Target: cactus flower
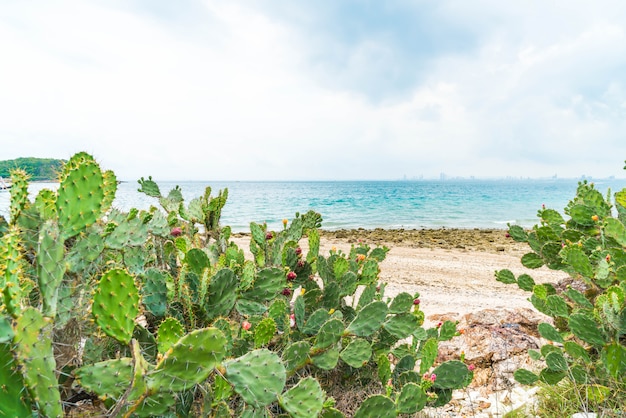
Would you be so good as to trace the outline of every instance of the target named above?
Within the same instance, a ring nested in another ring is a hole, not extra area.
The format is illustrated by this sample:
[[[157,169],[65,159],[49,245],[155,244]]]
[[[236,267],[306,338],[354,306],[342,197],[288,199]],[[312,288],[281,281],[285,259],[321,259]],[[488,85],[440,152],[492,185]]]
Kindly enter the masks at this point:
[[[606,258],[605,258],[607,262],[610,262],[611,261],[611,257],[610,254],[607,254]]]
[[[357,254],[356,256],[356,260],[357,262],[361,262],[365,260],[366,258],[367,257],[363,254]]]
[[[430,379],[432,382],[436,382],[435,381],[437,377],[436,374],[432,373],[434,374],[431,374]]]
[[[282,222],[284,227],[286,227],[288,223],[288,219],[283,219]]]
[[[293,314],[290,314],[290,326],[291,328],[295,327],[296,323],[295,318],[295,314],[291,313]]]
[[[475,370],[475,366],[474,364],[470,364],[468,367],[468,368],[470,371],[474,371]]]
[[[332,307],[329,311],[329,314],[332,315],[335,311],[334,307],[333,309]]]
[[[288,287],[284,288],[282,292],[281,291],[282,295],[286,296],[290,296],[291,295],[291,291]]]
[[[298,260],[297,264],[297,268],[301,268],[300,269],[304,268],[305,264],[306,263],[302,260]]]
[[[302,296],[305,294],[306,290],[305,288],[301,288],[300,293]]]
[[[441,327],[443,323],[441,322],[437,322],[439,323],[435,326],[438,328],[440,328]]]
[[[413,300],[413,305],[419,305],[421,303],[420,299],[417,298]]]
[[[251,323],[247,321],[243,321],[242,324],[242,328],[247,331],[251,328]]]
[[[510,233],[506,232],[508,233],[505,233],[505,237],[508,238],[512,237],[511,236]]]
[[[599,219],[598,215],[594,215],[590,218],[595,222],[597,222]]]
[[[291,271],[289,271],[286,277],[288,281],[292,281],[296,279],[297,275],[295,272]]]
[[[182,233],[182,229],[179,227],[173,227],[170,232],[170,235],[173,237],[177,237],[181,235]]]

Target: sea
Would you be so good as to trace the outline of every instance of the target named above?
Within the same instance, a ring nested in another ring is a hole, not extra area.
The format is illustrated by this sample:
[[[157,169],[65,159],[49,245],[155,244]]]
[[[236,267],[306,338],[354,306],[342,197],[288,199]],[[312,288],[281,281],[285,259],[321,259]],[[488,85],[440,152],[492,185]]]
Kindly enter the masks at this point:
[[[538,223],[537,212],[543,206],[561,211],[575,195],[579,179],[505,179],[499,180],[450,179],[444,180],[358,181],[236,181],[205,181],[158,182],[162,194],[166,194],[173,188],[179,185],[186,201],[203,195],[206,187],[211,187],[213,197],[219,190],[228,189],[228,200],[222,212],[221,224],[230,226],[234,232],[249,232],[249,222],[266,223],[270,229],[282,228],[282,219],[292,219],[297,212],[302,213],[312,210],[320,213],[323,219],[322,228],[328,230],[365,228],[403,229],[476,228],[506,229],[509,223],[529,228]],[[138,182],[131,181],[118,184],[114,206],[125,211],[132,208],[147,209],[151,206],[159,206],[158,200],[139,192]],[[626,179],[590,180],[605,196],[609,189],[613,193],[626,188]],[[9,192],[3,191],[0,195],[0,215],[8,217],[10,201]],[[29,191],[33,198],[42,188],[57,189],[57,183],[31,183]]]

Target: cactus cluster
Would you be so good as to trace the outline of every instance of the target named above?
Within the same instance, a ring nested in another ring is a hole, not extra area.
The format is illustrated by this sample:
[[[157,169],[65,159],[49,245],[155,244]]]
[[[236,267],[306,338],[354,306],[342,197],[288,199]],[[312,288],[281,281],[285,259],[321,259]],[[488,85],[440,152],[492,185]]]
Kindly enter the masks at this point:
[[[381,390],[361,404],[357,416],[397,416],[450,401],[451,390],[469,385],[472,374],[460,360],[435,365],[438,343],[456,334],[455,323],[425,330],[417,295],[402,293],[393,298],[384,296],[385,283],[379,283],[379,265],[389,250],[359,245],[346,254],[333,250],[327,257],[319,253],[321,216],[312,211],[284,221],[282,231],[269,231],[266,225],[250,223],[252,261],[230,239],[230,229],[218,223],[229,193],[226,189],[213,198],[209,187],[202,196],[186,203],[178,186],[164,196],[152,178],[139,180],[140,191],[153,198],[161,207],[125,212],[113,208],[117,181],[114,173],[102,170],[93,157],[83,152],[71,157],[60,174],[58,191],[43,190],[30,202],[26,173],[14,172],[9,221],[0,223],[0,405],[0,416],[63,416],[63,403],[76,391],[98,398],[109,416],[255,416],[330,417],[344,416],[334,406],[326,383],[330,374],[352,382],[378,376]],[[615,292],[603,304],[602,315],[614,315]],[[299,241],[308,239],[308,250],[305,255]]]
[[[516,380],[524,384],[533,384],[538,381],[553,385],[564,379],[569,379],[588,388],[595,388],[598,395],[590,398],[599,405],[608,400],[612,387],[620,387],[625,383],[626,369],[626,237],[626,189],[605,197],[592,184],[585,181],[579,184],[575,196],[564,210],[565,217],[555,210],[544,207],[538,211],[539,224],[527,231],[516,225],[510,225],[508,233],[512,239],[529,244],[531,251],[521,258],[522,264],[530,269],[543,266],[568,273],[573,282],[563,290],[548,283],[538,285],[527,273],[517,277],[509,270],[496,271],[496,280],[509,284],[517,284],[521,289],[531,292],[530,301],[537,310],[553,318],[553,324],[543,323],[538,326],[539,335],[552,343],[530,353],[535,360],[543,360],[545,365],[538,373],[523,369],[515,371]],[[610,204],[613,197],[615,205]]]

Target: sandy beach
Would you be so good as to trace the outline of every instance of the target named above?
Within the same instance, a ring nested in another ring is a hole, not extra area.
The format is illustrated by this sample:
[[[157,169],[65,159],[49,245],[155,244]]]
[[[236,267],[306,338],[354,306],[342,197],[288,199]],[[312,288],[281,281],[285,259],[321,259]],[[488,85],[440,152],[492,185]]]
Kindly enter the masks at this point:
[[[354,230],[322,231],[322,254],[328,252],[333,246],[347,253],[352,245],[361,241],[371,246],[387,246],[390,250],[385,261],[381,263],[381,280],[387,283],[386,294],[391,296],[403,291],[411,293],[420,292],[421,308],[434,322],[439,315],[456,316],[489,308],[493,309],[527,307],[532,308],[531,303],[527,300],[530,294],[519,289],[514,285],[504,285],[495,280],[494,271],[509,268],[516,276],[525,273],[530,274],[537,283],[556,282],[567,277],[565,273],[542,268],[531,271],[521,265],[520,257],[530,251],[526,244],[518,243],[507,237],[505,230],[470,229],[372,230],[359,229]],[[236,233],[234,239],[240,247],[248,251],[249,235]]]

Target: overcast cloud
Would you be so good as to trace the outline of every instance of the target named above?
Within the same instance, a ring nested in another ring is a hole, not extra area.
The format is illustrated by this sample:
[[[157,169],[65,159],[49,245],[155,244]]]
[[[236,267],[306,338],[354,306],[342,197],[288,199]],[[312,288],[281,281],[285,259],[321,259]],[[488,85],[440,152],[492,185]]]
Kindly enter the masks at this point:
[[[79,150],[87,151],[124,181],[150,175],[159,180],[226,180],[383,179],[438,175],[489,177],[515,176],[534,177],[622,176],[626,150],[626,3],[622,0],[577,1],[573,0],[533,1],[462,0],[414,1],[271,0],[177,1],[8,1],[0,9],[0,159],[34,156],[66,159]]]

